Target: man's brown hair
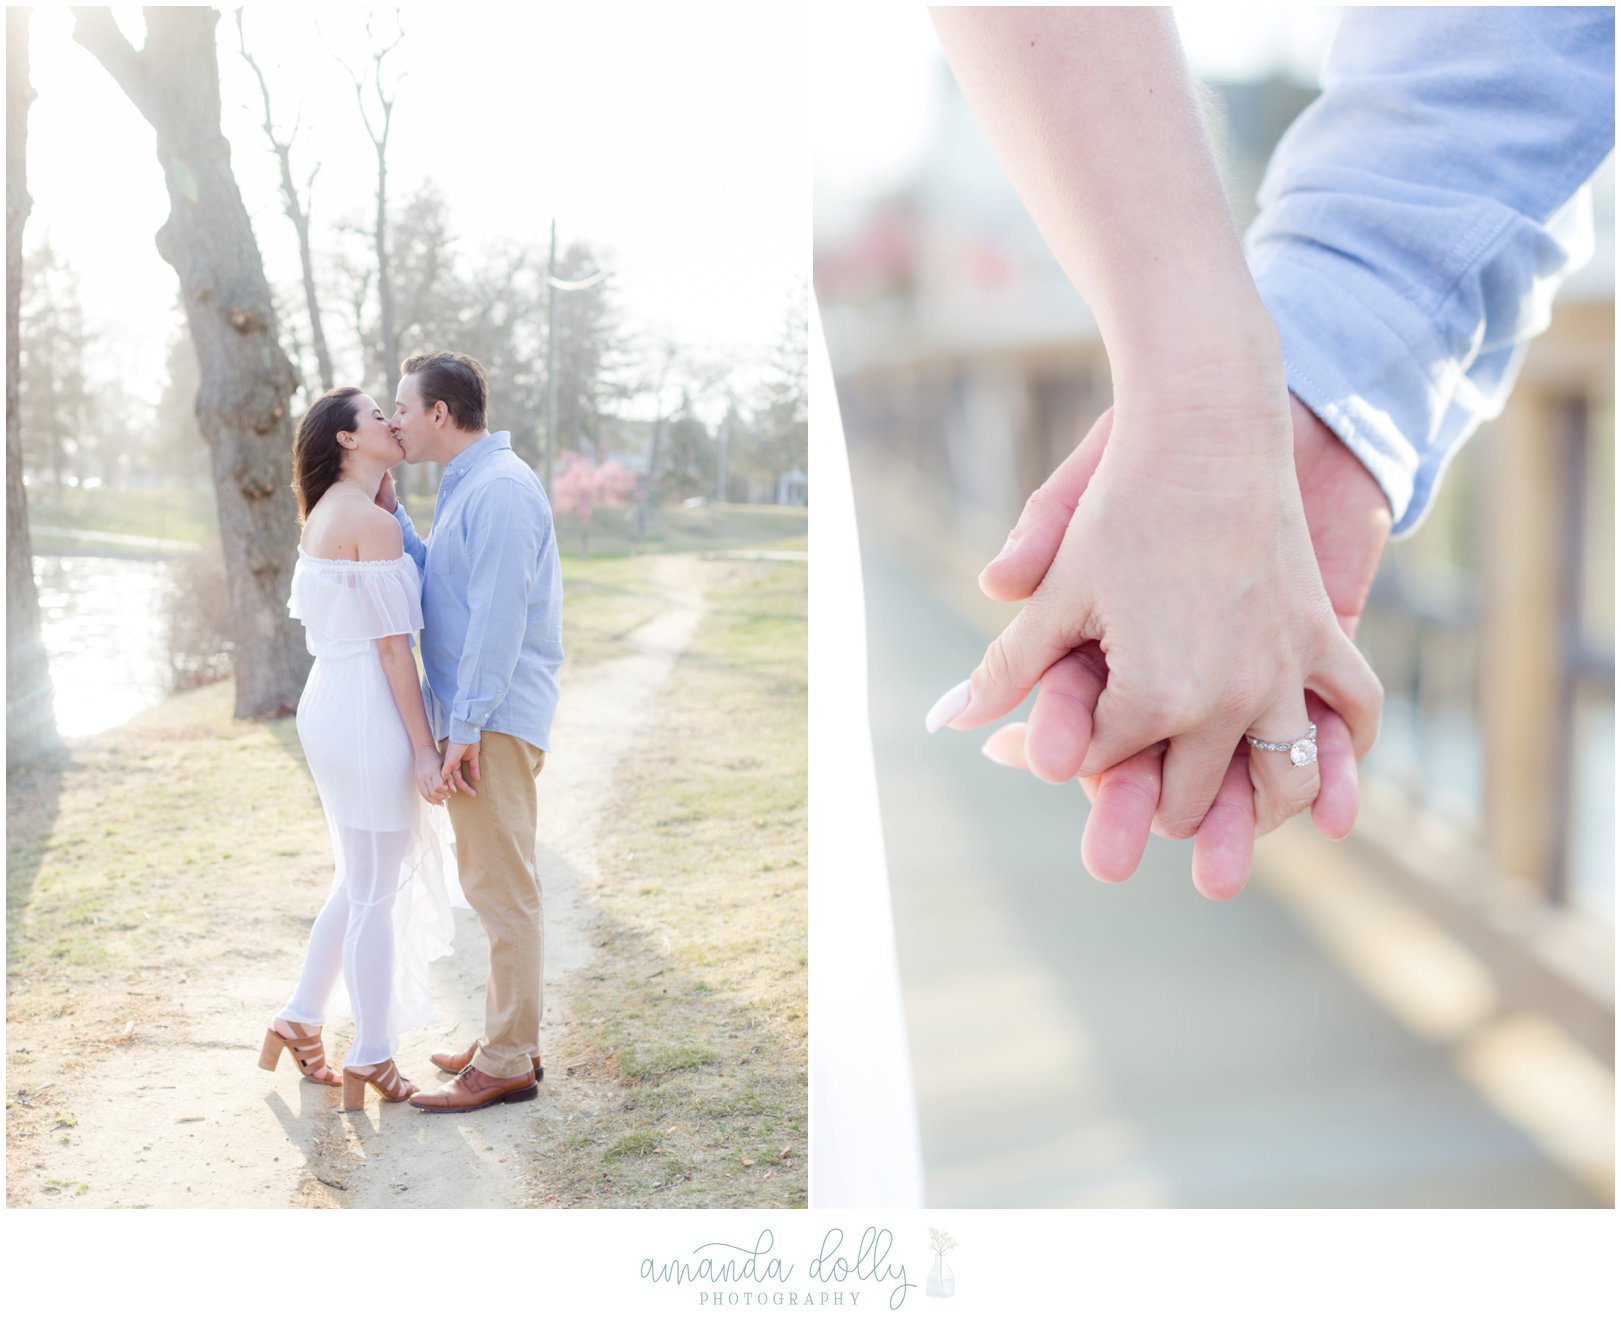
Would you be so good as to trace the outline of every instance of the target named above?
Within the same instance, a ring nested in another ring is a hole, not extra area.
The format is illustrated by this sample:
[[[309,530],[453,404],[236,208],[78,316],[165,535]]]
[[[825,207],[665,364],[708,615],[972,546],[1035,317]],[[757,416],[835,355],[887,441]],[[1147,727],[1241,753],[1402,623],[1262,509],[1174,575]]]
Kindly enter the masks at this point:
[[[471,357],[459,353],[439,352],[411,357],[402,362],[401,374],[414,376],[419,395],[425,408],[431,410],[436,402],[444,402],[457,429],[475,432],[486,429],[487,375],[481,364]]]

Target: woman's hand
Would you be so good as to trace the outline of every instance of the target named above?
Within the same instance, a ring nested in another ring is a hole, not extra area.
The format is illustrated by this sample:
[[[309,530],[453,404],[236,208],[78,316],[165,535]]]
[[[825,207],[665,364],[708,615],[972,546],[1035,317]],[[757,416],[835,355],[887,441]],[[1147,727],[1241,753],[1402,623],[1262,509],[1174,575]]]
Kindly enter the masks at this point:
[[[1364,754],[1375,736],[1382,694],[1372,672],[1341,631],[1317,570],[1291,454],[1291,422],[1286,392],[1233,387],[1240,373],[1210,375],[1190,405],[1120,411],[1046,574],[1016,621],[992,644],[968,685],[966,705],[948,720],[955,728],[975,727],[1008,712],[1059,661],[1093,640],[1106,663],[1107,684],[1087,717],[1083,673],[1060,666],[1041,684],[1023,753],[1032,770],[1050,781],[1099,774],[1162,741],[1167,741],[1157,822],[1172,837],[1191,837],[1203,822],[1245,732],[1269,741],[1292,741],[1306,733],[1306,689],[1317,692],[1347,720],[1356,756]],[[1316,765],[1295,766],[1285,752],[1253,751],[1247,759],[1262,833],[1313,802],[1320,786]]]
[[[1299,400],[1291,400],[1294,464],[1315,555],[1325,589],[1343,632],[1353,638],[1392,525],[1389,505],[1378,484],[1347,448]],[[994,600],[1024,600],[1039,586],[1109,441],[1114,415],[1108,410],[1078,446],[1031,497],[1001,552],[980,575],[981,588]],[[1155,746],[1081,783],[1093,805],[1083,835],[1082,856],[1089,873],[1106,882],[1129,879],[1140,863],[1160,797],[1163,748]],[[1215,898],[1236,895],[1248,878],[1254,829],[1253,791],[1247,773],[1248,746],[1241,746],[1194,843],[1193,879],[1200,892]],[[1317,724],[1321,787],[1311,815],[1326,837],[1344,838],[1355,822],[1359,797],[1355,758],[1345,723],[1315,696],[1308,696],[1308,715]],[[1094,642],[1062,660],[1042,680],[1067,682],[1077,704],[1068,716],[1089,718],[1108,673]],[[1029,768],[1024,750],[1029,726],[1017,723],[999,726],[983,746],[988,759],[1008,767]]]
[[[445,781],[441,771],[441,761],[436,747],[430,745],[416,750],[414,754],[413,775],[419,792],[430,805],[443,805],[452,791]]]
[[[1277,331],[1249,277],[1169,10],[1102,6],[1047,9],[942,8],[933,17],[958,83],[1031,216],[1097,321],[1116,393],[1113,437],[1040,585],[969,681],[937,702],[928,723],[972,727],[1009,712],[1053,664],[1093,640],[1107,663],[1107,683],[1093,713],[1051,679],[1036,702],[1025,751],[1036,773],[1051,780],[1101,772],[1165,740],[1160,820],[1176,836],[1192,836],[1216,797],[1243,735],[1290,743],[1307,734],[1306,689],[1314,690],[1346,718],[1359,756],[1373,743],[1382,694],[1372,672],[1337,627],[1316,567],[1290,459],[1290,419]],[[1259,827],[1268,828],[1317,797],[1318,769],[1274,750],[1248,757]]]

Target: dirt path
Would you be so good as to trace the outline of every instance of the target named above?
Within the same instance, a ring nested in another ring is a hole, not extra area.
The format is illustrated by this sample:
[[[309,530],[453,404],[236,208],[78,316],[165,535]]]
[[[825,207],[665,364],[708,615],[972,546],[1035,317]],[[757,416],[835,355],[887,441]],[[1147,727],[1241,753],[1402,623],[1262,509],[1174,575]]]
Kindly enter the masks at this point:
[[[690,643],[705,613],[701,580],[691,559],[660,555],[648,567],[667,605],[625,639],[630,652],[576,674],[569,673],[541,786],[540,859],[546,898],[546,1082],[536,1103],[494,1108],[462,1118],[426,1116],[403,1105],[380,1106],[372,1093],[362,1114],[343,1114],[335,1091],[300,1082],[286,1061],[273,1077],[254,1066],[266,1014],[285,997],[298,952],[292,941],[267,937],[251,951],[205,965],[177,963],[132,974],[125,990],[178,1008],[97,1051],[86,1063],[55,1072],[36,1049],[21,1069],[31,1110],[63,1109],[62,1126],[28,1142],[26,1182],[12,1173],[12,1205],[251,1207],[316,1206],[501,1207],[520,1203],[520,1181],[543,1131],[590,1116],[612,1098],[608,1086],[570,1080],[567,1058],[555,1048],[570,1009],[551,988],[567,977],[587,972],[594,955],[592,891],[601,883],[596,861],[614,796],[616,765],[636,752],[638,735],[678,654]],[[434,1048],[463,1044],[480,1030],[487,946],[472,912],[458,912],[457,951],[434,966],[440,1024],[406,1038],[400,1055],[405,1073],[426,1086],[442,1079],[425,1059]],[[265,909],[238,913],[245,928],[275,932],[306,929],[309,918],[285,891],[265,892]],[[349,1035],[340,1023],[330,1033],[341,1045]]]

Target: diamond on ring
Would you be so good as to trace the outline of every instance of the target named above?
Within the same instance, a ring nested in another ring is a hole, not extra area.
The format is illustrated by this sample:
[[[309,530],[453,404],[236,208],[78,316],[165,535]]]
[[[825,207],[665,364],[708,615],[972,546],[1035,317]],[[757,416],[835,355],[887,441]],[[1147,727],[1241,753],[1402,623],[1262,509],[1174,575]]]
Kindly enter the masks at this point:
[[[1252,747],[1263,750],[1288,751],[1292,765],[1303,767],[1317,762],[1317,748],[1315,740],[1316,724],[1310,722],[1305,735],[1290,742],[1268,742],[1246,734],[1246,740]]]

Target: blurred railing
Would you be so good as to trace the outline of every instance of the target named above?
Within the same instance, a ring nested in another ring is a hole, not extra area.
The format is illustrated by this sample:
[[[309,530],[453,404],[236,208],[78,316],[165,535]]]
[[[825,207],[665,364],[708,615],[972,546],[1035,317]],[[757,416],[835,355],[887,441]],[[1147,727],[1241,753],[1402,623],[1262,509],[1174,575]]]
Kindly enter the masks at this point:
[[[1504,413],[1459,451],[1425,526],[1388,550],[1358,637],[1387,686],[1385,726],[1365,770],[1364,818],[1357,831],[1371,866],[1437,880],[1436,910],[1482,902],[1482,924],[1509,930],[1551,922],[1595,952],[1588,966],[1608,965],[1614,929],[1614,160],[1595,179],[1597,256],[1562,289],[1549,328],[1532,347]],[[914,503],[921,524],[966,556],[951,572],[972,582],[972,556],[992,553],[1027,495],[1054,468],[1109,400],[1109,374],[1091,317],[1054,264],[948,86],[937,142],[860,228],[818,247],[817,281],[856,472],[867,454],[890,474],[895,495]],[[1215,88],[1229,193],[1242,220],[1277,135],[1311,94],[1277,79]]]
[[[1532,348],[1509,408],[1458,455],[1429,521],[1413,539],[1393,544],[1373,588],[1360,639],[1385,683],[1388,703],[1381,738],[1367,766],[1415,807],[1446,818],[1480,841],[1500,873],[1534,892],[1547,905],[1614,927],[1613,339],[1610,303],[1561,307],[1548,334]]]

